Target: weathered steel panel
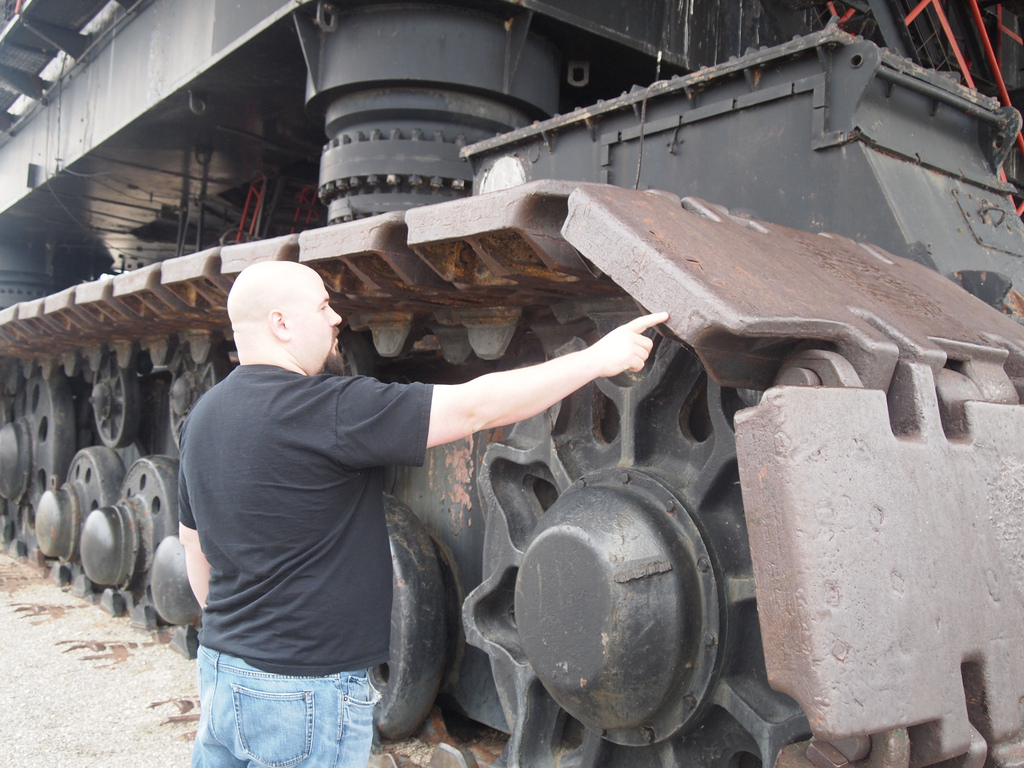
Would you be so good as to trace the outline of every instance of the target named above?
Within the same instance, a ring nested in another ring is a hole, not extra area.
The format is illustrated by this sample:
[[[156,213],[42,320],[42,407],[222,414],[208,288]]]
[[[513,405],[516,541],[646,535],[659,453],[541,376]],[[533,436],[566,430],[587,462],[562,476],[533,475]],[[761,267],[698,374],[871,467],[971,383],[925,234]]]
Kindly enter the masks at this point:
[[[737,447],[770,683],[800,701],[817,737],[833,739],[928,723],[930,754],[915,752],[913,764],[925,764],[964,753],[971,744],[971,719],[979,723],[977,703],[965,701],[965,665],[974,665],[981,677],[989,743],[1007,740],[1020,729],[1019,701],[1024,697],[1024,654],[1019,635],[1024,622],[1024,482],[1024,406],[966,402],[967,435],[954,441],[944,436],[930,370],[918,365],[918,395],[926,418],[919,433],[903,438],[892,435],[885,394],[874,390],[783,387],[769,390],[759,406],[736,415]]]
[[[672,313],[667,325],[698,352],[712,376],[723,385],[763,389],[770,385],[784,360],[807,339],[837,351],[850,361],[866,388],[888,389],[902,345],[907,353],[940,369],[948,356],[961,361],[975,359],[1010,360],[1009,369],[1016,372],[1024,365],[1024,329],[940,275],[916,263],[842,237],[811,234],[729,215],[727,210],[689,197],[681,203],[669,194],[635,192],[611,187],[582,185],[568,198],[569,213],[562,231],[566,239],[645,307]]]

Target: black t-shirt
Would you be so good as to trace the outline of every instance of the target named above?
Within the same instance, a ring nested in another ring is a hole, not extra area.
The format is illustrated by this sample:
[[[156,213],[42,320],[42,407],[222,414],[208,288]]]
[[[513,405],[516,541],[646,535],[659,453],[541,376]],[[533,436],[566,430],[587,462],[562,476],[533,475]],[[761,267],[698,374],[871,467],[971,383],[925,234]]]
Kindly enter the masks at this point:
[[[211,566],[210,590],[200,637],[203,646],[238,657],[267,672],[289,675],[322,675],[374,666],[388,660],[392,595],[391,557],[383,506],[383,468],[388,464],[421,465],[424,461],[432,393],[430,384],[384,384],[367,377],[306,376],[273,366],[245,364],[201,397],[185,421],[180,439],[179,518],[183,525],[197,530],[204,553]]]

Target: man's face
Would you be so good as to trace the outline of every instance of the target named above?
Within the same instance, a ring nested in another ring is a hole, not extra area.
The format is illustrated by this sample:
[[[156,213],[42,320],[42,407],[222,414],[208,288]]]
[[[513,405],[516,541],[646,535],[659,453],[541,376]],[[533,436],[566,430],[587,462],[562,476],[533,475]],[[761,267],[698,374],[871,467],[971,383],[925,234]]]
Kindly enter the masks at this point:
[[[332,373],[343,365],[337,346],[338,326],[342,318],[331,308],[327,292],[318,276],[311,276],[309,282],[297,291],[296,302],[289,314],[289,323],[294,332],[293,353],[304,371],[311,375],[326,371]]]

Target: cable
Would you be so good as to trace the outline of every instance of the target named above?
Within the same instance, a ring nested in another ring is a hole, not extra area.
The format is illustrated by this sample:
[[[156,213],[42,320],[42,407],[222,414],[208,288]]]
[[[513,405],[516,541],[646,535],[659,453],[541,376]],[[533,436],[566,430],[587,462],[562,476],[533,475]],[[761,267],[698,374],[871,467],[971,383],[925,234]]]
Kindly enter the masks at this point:
[[[651,88],[657,83],[653,83],[645,89],[641,110],[638,158],[636,177],[633,189],[638,190],[639,183],[641,174],[645,134],[645,130],[647,103]]]

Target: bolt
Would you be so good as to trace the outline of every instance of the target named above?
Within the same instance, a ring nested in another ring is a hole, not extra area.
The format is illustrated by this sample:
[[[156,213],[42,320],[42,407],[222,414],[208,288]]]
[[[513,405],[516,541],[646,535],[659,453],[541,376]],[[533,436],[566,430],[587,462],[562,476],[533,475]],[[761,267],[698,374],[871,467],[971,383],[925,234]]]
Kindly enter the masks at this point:
[[[453,190],[459,191],[463,191],[465,188],[465,181],[462,179],[454,179],[452,182],[452,186]]]
[[[710,564],[707,558],[701,557],[698,561],[697,565],[700,572],[703,573],[707,573],[710,568]]]
[[[631,476],[629,472],[622,472],[619,477],[620,481],[623,485],[628,485],[631,481]]]
[[[706,633],[704,637],[704,641],[707,648],[710,649],[714,647],[717,643],[717,638],[711,633]]]
[[[409,183],[411,187],[418,187],[423,184],[423,180],[421,176],[413,174],[409,178]]]
[[[387,184],[393,186],[397,186],[399,183],[399,178],[397,174],[387,174],[386,179]]]
[[[695,709],[697,703],[696,699],[693,695],[689,694],[684,697],[683,701],[686,705],[688,709],[692,710]]]
[[[678,505],[674,502],[670,502],[668,507],[665,512],[669,515],[675,515],[678,510]]]
[[[443,185],[443,181],[442,177],[438,176],[433,176],[430,180],[430,186],[434,189],[440,189]]]
[[[642,726],[640,730],[643,736],[646,740],[648,744],[654,743],[655,739],[655,732],[652,726]]]

